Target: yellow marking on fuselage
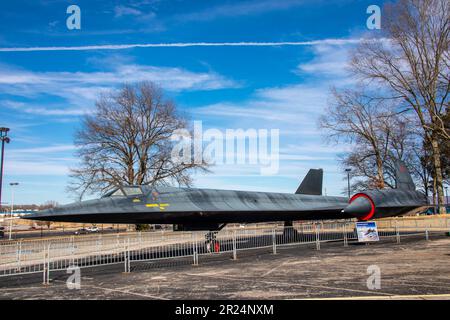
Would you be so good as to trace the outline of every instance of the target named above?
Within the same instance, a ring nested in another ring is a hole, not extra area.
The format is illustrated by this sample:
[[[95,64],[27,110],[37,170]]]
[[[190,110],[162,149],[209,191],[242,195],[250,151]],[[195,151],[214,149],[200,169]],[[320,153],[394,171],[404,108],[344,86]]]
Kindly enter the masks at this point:
[[[165,206],[166,207],[170,205],[167,203],[163,203],[159,204],[146,204],[146,207],[159,207],[160,210],[165,210]]]
[[[160,205],[156,204],[146,204],[146,207],[157,207]]]

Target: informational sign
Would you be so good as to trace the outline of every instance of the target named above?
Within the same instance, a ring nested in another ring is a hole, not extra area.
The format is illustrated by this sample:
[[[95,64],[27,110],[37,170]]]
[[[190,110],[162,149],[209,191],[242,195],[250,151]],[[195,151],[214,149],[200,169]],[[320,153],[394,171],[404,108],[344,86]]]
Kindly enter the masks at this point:
[[[371,221],[369,222],[356,222],[356,228],[359,242],[370,242],[379,241],[379,239],[376,222]]]

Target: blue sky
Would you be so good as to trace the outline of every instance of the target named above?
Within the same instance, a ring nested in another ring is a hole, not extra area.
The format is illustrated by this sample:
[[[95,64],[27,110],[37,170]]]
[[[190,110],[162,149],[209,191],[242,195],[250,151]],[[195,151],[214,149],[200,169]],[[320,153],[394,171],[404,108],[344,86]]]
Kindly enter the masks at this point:
[[[376,36],[378,32],[366,29],[367,7],[373,4],[382,5],[382,1],[319,0],[169,1],[160,0],[106,1],[18,1],[2,2],[0,13],[0,126],[10,127],[11,143],[6,148],[3,201],[10,202],[9,182],[20,182],[15,198],[18,203],[42,203],[51,199],[65,204],[73,199],[65,190],[68,180],[68,169],[77,163],[74,153],[73,136],[82,115],[91,111],[99,94],[128,82],[150,80],[158,83],[192,120],[202,120],[204,128],[280,129],[280,171],[274,176],[261,176],[257,167],[249,165],[215,166],[210,174],[195,176],[195,186],[226,189],[293,192],[309,168],[323,168],[325,172],[324,183],[327,194],[341,194],[346,184],[337,162],[337,155],[348,147],[343,145],[326,145],[316,120],[326,106],[331,86],[348,86],[354,83],[345,70],[346,59],[356,40],[364,36]],[[122,49],[113,48],[109,45],[172,43],[198,43],[202,42],[303,42],[305,45],[287,46],[280,45],[258,46],[129,47]],[[71,3],[81,7],[81,30],[68,30],[66,9]],[[79,50],[59,50],[63,47],[81,47]],[[94,50],[86,50],[86,46],[99,46]],[[35,47],[27,52],[20,49]]]

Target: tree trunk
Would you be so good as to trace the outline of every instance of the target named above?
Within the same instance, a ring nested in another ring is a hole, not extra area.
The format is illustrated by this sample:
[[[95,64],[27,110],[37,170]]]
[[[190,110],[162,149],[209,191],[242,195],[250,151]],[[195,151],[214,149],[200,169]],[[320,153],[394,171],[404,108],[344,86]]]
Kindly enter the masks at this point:
[[[439,213],[445,215],[446,211],[444,203],[443,180],[441,164],[441,155],[437,139],[435,137],[431,137],[431,143],[433,152],[432,157],[433,155],[433,162],[435,171],[434,174],[434,179],[436,187],[435,188],[437,194],[437,198],[439,207]]]
[[[377,184],[377,188],[382,189],[385,187],[384,178],[383,166],[383,162],[380,155],[378,154],[376,155],[377,171],[378,179]]]
[[[422,182],[424,187],[425,194],[428,202],[429,194],[429,185],[428,176],[426,170],[427,170],[425,166],[425,165],[422,164],[422,168],[423,176]]]
[[[434,176],[433,179],[433,192],[432,196],[433,200],[432,199],[433,203],[432,201],[433,207],[433,214],[436,214],[436,194],[437,196],[436,189],[436,181]]]
[[[127,173],[127,177],[128,181],[127,181],[129,185],[133,185],[135,184],[134,181],[134,171],[133,164],[129,164],[128,167]]]

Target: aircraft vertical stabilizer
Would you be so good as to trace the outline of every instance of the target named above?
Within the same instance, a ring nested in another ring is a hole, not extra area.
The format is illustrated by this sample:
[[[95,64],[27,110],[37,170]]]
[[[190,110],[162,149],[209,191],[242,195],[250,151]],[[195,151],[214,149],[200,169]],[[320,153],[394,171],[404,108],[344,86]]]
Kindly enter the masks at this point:
[[[396,188],[399,189],[413,191],[416,189],[415,185],[411,176],[406,166],[401,160],[397,160],[395,166],[396,184]]]
[[[323,174],[323,170],[321,169],[310,169],[309,171],[296,191],[295,194],[316,195],[322,195]]]

